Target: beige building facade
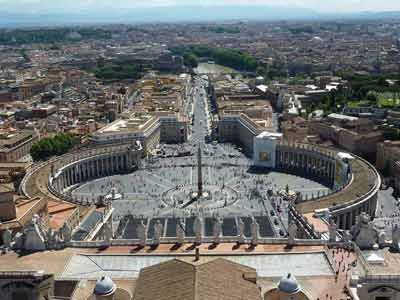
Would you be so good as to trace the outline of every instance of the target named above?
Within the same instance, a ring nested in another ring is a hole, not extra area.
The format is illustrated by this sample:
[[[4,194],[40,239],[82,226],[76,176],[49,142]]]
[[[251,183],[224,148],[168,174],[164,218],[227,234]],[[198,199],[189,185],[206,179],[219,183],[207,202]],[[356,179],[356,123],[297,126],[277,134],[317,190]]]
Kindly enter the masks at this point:
[[[361,156],[373,159],[375,158],[378,143],[383,141],[383,136],[381,132],[373,130],[371,131],[366,129],[361,131],[360,129],[355,127],[351,129],[338,126],[339,125],[318,121],[311,121],[309,124],[309,133],[312,135],[317,135],[324,140],[328,140],[343,149]]]
[[[14,162],[20,159],[29,154],[31,148],[33,144],[39,140],[39,137],[37,133],[32,131],[25,131],[21,132],[4,132],[0,138],[0,163],[9,162]]]

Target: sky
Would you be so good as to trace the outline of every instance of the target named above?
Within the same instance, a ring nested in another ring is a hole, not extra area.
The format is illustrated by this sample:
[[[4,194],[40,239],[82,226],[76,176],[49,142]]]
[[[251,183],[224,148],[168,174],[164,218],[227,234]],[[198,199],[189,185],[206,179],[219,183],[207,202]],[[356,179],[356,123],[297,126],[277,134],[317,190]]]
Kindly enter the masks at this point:
[[[312,9],[319,12],[327,12],[331,13],[340,12],[381,11],[400,11],[400,0],[304,0],[211,0],[148,0],[144,1],[132,0],[0,0],[0,11],[14,11],[45,12],[63,11],[95,10],[101,8],[105,9],[110,8],[130,8],[141,7],[174,6],[195,6],[202,5],[206,6],[241,5],[257,5],[280,6],[296,8],[305,8]]]

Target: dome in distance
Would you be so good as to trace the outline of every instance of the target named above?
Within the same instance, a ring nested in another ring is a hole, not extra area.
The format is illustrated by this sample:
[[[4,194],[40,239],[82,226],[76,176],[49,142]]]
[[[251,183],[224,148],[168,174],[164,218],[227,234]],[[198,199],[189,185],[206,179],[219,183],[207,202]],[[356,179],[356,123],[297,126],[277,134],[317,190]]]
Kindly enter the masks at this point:
[[[314,37],[309,41],[314,42],[323,42],[323,39],[321,37],[317,36]]]
[[[101,278],[97,280],[94,290],[94,294],[97,295],[101,295],[103,296],[111,294],[115,292],[116,288],[116,286],[110,277],[106,276],[102,276]]]
[[[278,290],[287,294],[295,294],[299,292],[300,291],[300,287],[295,277],[289,273],[287,276],[282,277],[278,285]]]

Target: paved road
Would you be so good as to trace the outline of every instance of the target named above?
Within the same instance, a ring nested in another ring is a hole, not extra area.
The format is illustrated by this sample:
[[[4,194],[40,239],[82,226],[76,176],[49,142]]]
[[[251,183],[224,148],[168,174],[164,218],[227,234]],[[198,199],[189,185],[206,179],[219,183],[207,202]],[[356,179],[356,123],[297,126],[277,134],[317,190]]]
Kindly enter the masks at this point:
[[[207,96],[207,94],[205,90],[203,81],[196,78],[193,91],[194,91],[193,96],[193,103],[194,107],[193,112],[194,116],[194,120],[192,128],[192,132],[191,137],[189,141],[195,148],[198,144],[203,150],[205,142],[205,139],[209,132],[207,122],[208,122]]]

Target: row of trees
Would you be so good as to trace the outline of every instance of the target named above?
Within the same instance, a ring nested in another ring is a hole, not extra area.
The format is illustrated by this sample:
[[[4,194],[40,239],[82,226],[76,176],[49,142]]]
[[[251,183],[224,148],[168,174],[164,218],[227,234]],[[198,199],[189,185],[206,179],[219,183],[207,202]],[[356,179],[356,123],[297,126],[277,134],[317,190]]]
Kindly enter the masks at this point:
[[[240,31],[239,27],[231,27],[217,26],[215,27],[210,27],[209,26],[208,31],[215,33],[222,34],[226,33],[227,34],[236,34],[240,33]]]
[[[289,31],[293,34],[304,34],[302,33],[310,34],[314,33],[314,29],[310,26],[304,26],[302,27],[297,27],[289,28]]]
[[[0,30],[0,44],[15,44],[17,45],[31,43],[52,43],[63,42],[69,40],[101,39],[107,39],[111,38],[111,32],[103,29],[95,28],[50,28],[46,29],[42,28],[40,29],[26,29],[4,30]]]
[[[34,161],[45,160],[52,156],[57,155],[61,155],[66,153],[72,148],[73,144],[73,139],[71,135],[67,134],[58,134],[51,138],[45,138],[34,144],[31,148],[30,153]]]
[[[138,65],[131,61],[126,59],[115,59],[110,63],[106,65],[100,67],[94,70],[94,73],[97,78],[104,80],[114,80],[135,79],[139,79],[142,75],[142,66]]]
[[[201,57],[212,59],[218,64],[233,68],[237,70],[255,72],[257,68],[258,63],[253,57],[246,53],[237,50],[221,48],[213,48],[205,46],[199,46],[195,46],[181,47],[176,47],[170,49],[172,53],[178,55],[182,55],[184,58],[185,65],[189,67],[196,67],[198,63],[198,58]]]
[[[275,64],[271,66],[270,65],[258,66],[256,72],[258,76],[262,76],[267,80],[275,80],[286,79],[288,75],[287,73],[287,69],[284,65],[276,63],[277,64]]]
[[[213,54],[213,57],[218,64],[221,64],[238,70],[255,72],[257,68],[257,61],[251,56],[245,53],[238,51],[227,49],[216,49]]]
[[[373,75],[369,75],[347,74],[341,74],[343,78],[349,81],[350,88],[351,92],[351,97],[354,99],[367,99],[368,96],[371,97],[369,94],[373,92],[381,93],[388,92],[400,94],[400,84],[398,83],[391,86],[386,80],[387,78],[400,80],[400,74]]]

